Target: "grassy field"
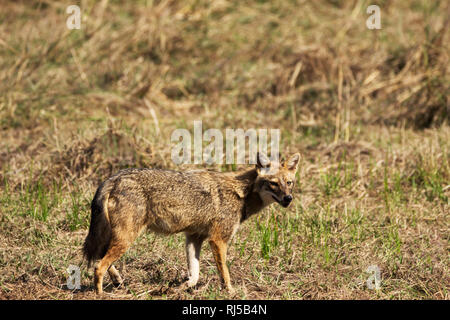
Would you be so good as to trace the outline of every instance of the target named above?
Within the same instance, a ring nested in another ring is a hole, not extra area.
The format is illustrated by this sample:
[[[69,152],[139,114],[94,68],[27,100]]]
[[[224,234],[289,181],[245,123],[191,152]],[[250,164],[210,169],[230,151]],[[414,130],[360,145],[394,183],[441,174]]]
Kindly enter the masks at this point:
[[[276,204],[245,223],[235,236],[229,250],[229,266],[236,293],[231,296],[221,289],[211,251],[205,243],[202,253],[200,281],[196,289],[182,289],[186,268],[183,235],[166,237],[143,234],[117,264],[125,280],[124,287],[114,288],[105,276],[105,299],[450,299],[450,277],[449,270],[450,198],[449,15],[449,1],[349,1],[329,0],[307,1],[127,1],[123,0],[81,1],[24,1],[1,1],[0,9],[0,299],[95,299],[92,270],[82,263],[81,248],[89,226],[90,202],[99,183],[120,169],[128,167],[152,167],[178,169],[206,167],[227,171],[237,169],[229,165],[175,165],[171,159],[171,134],[175,128],[193,129],[193,120],[202,120],[204,130],[211,128],[280,128],[282,153],[302,152],[303,157],[293,204],[286,210]],[[66,6],[77,3],[82,9],[81,30],[68,30]],[[380,5],[382,30],[368,30],[366,7],[371,4]],[[81,290],[71,291],[66,286],[68,265],[81,265]],[[381,273],[381,286],[377,291],[367,287],[368,267],[377,266]]]

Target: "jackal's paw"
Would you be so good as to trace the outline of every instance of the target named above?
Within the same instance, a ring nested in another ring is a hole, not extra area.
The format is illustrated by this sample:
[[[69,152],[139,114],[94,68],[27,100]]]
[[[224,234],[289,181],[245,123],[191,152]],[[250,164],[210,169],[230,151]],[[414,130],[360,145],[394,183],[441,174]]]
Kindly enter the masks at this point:
[[[234,288],[230,285],[226,287],[226,289],[229,295],[234,295],[236,292]]]
[[[112,281],[113,285],[113,286],[117,288],[122,286],[123,285],[123,281]]]
[[[196,286],[196,285],[198,281],[198,279],[192,278],[188,278],[188,279],[186,283],[186,284],[188,288],[192,288],[192,287]]]
[[[123,283],[123,279],[119,276],[117,277],[111,277],[112,282],[115,287],[120,287]]]

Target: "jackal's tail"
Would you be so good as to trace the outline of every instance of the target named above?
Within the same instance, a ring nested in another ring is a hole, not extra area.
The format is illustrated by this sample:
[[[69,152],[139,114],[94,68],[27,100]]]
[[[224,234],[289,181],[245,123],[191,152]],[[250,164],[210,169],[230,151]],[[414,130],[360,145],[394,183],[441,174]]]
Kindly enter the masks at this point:
[[[111,229],[108,212],[107,205],[108,198],[113,185],[112,183],[105,182],[98,188],[91,204],[91,219],[89,231],[84,243],[83,250],[83,254],[88,263],[89,268],[95,260],[103,258],[107,252],[111,237]]]

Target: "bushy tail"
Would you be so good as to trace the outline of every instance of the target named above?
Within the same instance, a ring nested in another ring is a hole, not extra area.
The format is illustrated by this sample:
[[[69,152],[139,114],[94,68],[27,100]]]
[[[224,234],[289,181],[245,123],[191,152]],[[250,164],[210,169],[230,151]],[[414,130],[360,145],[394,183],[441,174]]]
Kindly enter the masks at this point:
[[[108,197],[113,185],[112,183],[105,182],[98,188],[91,204],[91,219],[89,231],[84,243],[83,250],[83,254],[88,262],[88,267],[90,267],[95,260],[103,258],[107,252],[111,237],[111,229],[107,206]]]

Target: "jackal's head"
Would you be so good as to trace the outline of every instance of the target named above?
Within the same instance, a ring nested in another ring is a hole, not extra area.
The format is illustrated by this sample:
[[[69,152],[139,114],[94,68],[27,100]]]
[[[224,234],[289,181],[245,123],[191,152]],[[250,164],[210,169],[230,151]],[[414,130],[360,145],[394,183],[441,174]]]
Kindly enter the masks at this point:
[[[300,162],[300,154],[298,153],[294,154],[285,161],[280,163],[276,162],[272,162],[264,155],[258,152],[256,169],[258,174],[255,183],[254,191],[258,193],[265,205],[275,202],[279,203],[284,207],[288,207],[293,198],[292,193],[295,183],[295,178],[299,162]]]

